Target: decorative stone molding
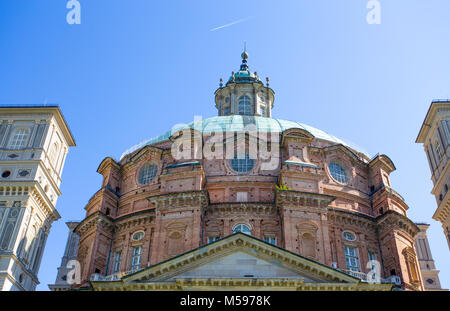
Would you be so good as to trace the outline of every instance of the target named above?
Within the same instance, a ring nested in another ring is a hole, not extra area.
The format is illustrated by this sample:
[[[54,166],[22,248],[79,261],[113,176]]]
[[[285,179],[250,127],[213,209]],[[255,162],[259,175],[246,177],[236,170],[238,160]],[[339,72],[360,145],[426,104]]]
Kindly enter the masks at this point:
[[[289,206],[298,207],[309,207],[320,208],[325,209],[330,203],[336,199],[336,197],[328,195],[316,193],[287,190],[281,190],[277,189],[275,193],[275,203],[278,208],[283,207]]]
[[[198,206],[204,208],[206,208],[209,202],[208,192],[204,190],[199,191],[194,191],[173,193],[153,196],[147,198],[150,202],[156,209],[165,208],[180,208],[186,206]]]

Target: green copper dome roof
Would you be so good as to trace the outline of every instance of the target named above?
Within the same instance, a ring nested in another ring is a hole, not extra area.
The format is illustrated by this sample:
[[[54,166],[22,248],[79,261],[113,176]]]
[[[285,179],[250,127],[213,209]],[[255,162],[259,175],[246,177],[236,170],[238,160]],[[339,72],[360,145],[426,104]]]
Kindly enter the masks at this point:
[[[305,130],[312,134],[315,138],[327,141],[336,144],[342,144],[356,151],[363,153],[367,156],[369,155],[356,146],[354,146],[340,139],[321,130],[308,125],[292,121],[271,118],[252,116],[233,115],[231,116],[219,116],[192,122],[184,126],[176,126],[171,130],[161,135],[145,141],[132,147],[122,154],[121,159],[125,156],[145,146],[155,144],[167,140],[175,133],[183,129],[189,128],[200,131],[203,133],[218,131],[229,132],[238,132],[248,128],[247,126],[253,126],[253,129],[257,131],[269,133],[281,133],[289,129],[296,129],[294,128]]]
[[[263,84],[261,80],[259,78],[256,73],[252,73],[249,69],[247,62],[248,57],[248,53],[245,51],[241,54],[242,62],[242,63],[239,71],[235,73],[233,72],[227,83],[227,85],[230,83],[259,83]]]

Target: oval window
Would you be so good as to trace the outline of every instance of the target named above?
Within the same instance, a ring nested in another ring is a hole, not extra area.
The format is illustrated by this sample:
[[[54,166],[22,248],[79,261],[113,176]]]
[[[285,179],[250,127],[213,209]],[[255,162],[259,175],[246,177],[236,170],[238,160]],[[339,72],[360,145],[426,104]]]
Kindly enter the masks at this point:
[[[135,233],[134,233],[132,237],[134,241],[136,241],[141,240],[144,236],[144,232],[140,231]]]
[[[343,237],[348,241],[355,241],[356,239],[356,238],[355,234],[349,231],[344,231],[343,233]]]
[[[350,181],[349,180],[346,170],[339,164],[335,162],[331,162],[329,165],[329,169],[330,173],[334,180],[335,180],[340,183],[346,184]]]
[[[138,182],[143,185],[147,184],[153,180],[157,173],[158,167],[155,165],[148,163],[146,164],[144,164],[141,168],[138,175]]]

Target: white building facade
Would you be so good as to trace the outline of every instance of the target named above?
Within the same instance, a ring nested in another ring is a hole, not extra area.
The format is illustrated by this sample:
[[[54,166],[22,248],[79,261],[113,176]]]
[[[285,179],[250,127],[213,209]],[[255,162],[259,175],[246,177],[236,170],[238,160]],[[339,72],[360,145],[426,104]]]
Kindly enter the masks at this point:
[[[434,213],[433,218],[441,223],[445,235],[450,249],[450,194],[448,190],[450,182],[450,100],[436,100],[432,102],[415,143],[422,143],[428,160],[431,173],[431,178],[434,186],[431,192],[436,197],[437,208]]]
[[[29,291],[34,290],[39,282],[37,276],[46,242],[52,223],[61,217],[55,207],[60,193],[61,175],[68,152],[70,147],[75,146],[75,141],[68,127],[58,106],[28,106],[26,107],[0,107],[0,290],[5,291],[25,290]]]

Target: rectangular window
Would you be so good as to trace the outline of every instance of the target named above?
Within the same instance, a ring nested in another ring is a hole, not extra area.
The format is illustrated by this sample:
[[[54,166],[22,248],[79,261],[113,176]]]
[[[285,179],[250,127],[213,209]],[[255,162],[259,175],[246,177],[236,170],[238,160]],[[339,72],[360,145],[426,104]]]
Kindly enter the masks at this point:
[[[435,145],[436,143],[435,149],[438,156],[439,163],[441,162],[444,156],[444,155],[441,145],[437,140],[436,142]]]
[[[370,263],[371,261],[371,270],[375,270],[375,263],[373,263],[377,260],[376,257],[376,253],[374,252],[369,251],[368,254],[368,258]]]
[[[112,273],[116,273],[119,272],[120,268],[122,253],[123,252],[119,251],[114,253],[114,258],[113,269]]]
[[[138,247],[133,247],[132,252],[132,256],[131,269],[132,271],[136,270],[140,268],[142,253],[142,246],[136,246]]]
[[[344,245],[347,270],[358,272],[360,271],[359,267],[359,263],[358,252],[357,248],[348,246],[345,246]]]
[[[263,116],[264,118],[265,114],[265,107],[261,106],[260,110],[261,112],[261,116]]]
[[[264,240],[265,242],[276,246],[277,245],[277,241],[275,236],[264,236]]]
[[[9,144],[9,148],[15,150],[21,149],[25,147],[28,138],[29,130],[24,128],[21,128],[16,130],[10,140]]]
[[[221,238],[217,236],[213,236],[215,237],[208,237],[207,241],[208,245],[210,243],[212,243],[219,240]]]
[[[225,108],[224,106],[224,116],[226,116],[230,115],[231,111],[230,110],[230,106],[226,106]]]
[[[247,202],[247,192],[237,192],[236,194],[237,202]]]

